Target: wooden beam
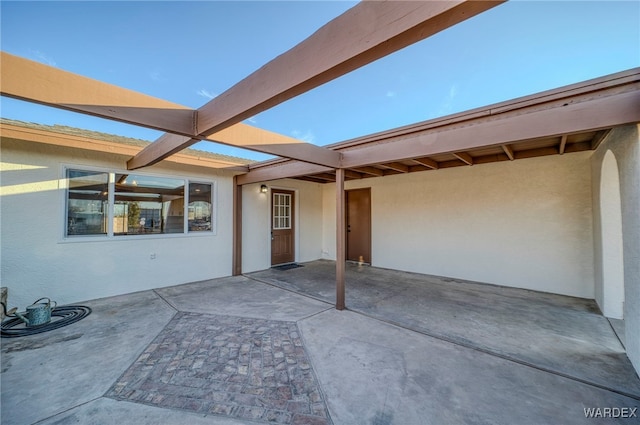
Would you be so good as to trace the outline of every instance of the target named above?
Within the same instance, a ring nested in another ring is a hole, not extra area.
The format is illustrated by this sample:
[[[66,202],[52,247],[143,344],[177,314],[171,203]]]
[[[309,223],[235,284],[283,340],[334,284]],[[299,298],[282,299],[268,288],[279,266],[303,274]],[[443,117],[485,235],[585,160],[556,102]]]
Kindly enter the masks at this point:
[[[325,25],[301,43],[271,61],[237,84],[208,103],[198,110],[198,133],[207,134],[247,118],[392,53],[496,6],[504,1],[480,1],[457,0],[448,2],[409,2],[381,1],[361,2]]]
[[[341,162],[341,153],[277,133],[240,123],[239,123],[207,136],[205,140],[259,152],[287,158],[298,159],[306,162],[330,167],[334,167]]]
[[[208,136],[188,137],[175,134],[166,133],[127,162],[127,167],[131,170],[152,165],[170,156],[203,139],[214,142],[292,159],[296,159],[313,164],[324,165],[332,168],[340,164],[341,154],[337,152],[292,138],[239,123]],[[163,149],[163,155],[157,157],[156,153]]]
[[[327,181],[322,179],[318,179],[314,178],[311,176],[303,176],[299,177],[295,177],[295,179],[306,181],[314,183],[325,184],[330,182]]]
[[[538,157],[543,156],[557,155],[559,153],[555,147],[544,147],[542,148],[537,148],[519,151],[515,153],[517,159],[522,159]]]
[[[373,167],[369,166],[365,166],[363,167],[353,168],[354,171],[366,174],[380,177],[384,175],[384,171],[380,169]]]
[[[290,178],[327,172],[333,172],[334,169],[322,166],[310,164],[298,161],[283,161],[266,166],[253,169],[249,167],[249,173],[238,176],[238,184],[244,185],[253,183],[264,182],[285,178]]]
[[[569,137],[565,134],[561,136],[561,138],[559,148],[559,154],[562,155],[565,153],[567,138]]]
[[[591,150],[591,143],[589,142],[579,142],[577,143],[572,143],[568,145],[565,151],[565,153],[569,153],[580,152],[584,151]]]
[[[232,268],[232,275],[237,276],[242,274],[242,195],[243,187],[237,183],[237,176],[234,176],[233,183],[233,237]]]
[[[473,158],[468,153],[464,152],[459,152],[455,153],[455,151],[453,154],[454,156],[468,165],[471,166],[473,165]]]
[[[337,169],[336,172],[336,304],[335,306],[337,310],[345,310],[345,275],[346,253],[346,236],[345,213],[344,169]]]
[[[369,144],[357,149],[352,149],[343,152],[343,166],[350,168],[359,167],[374,163],[380,163],[386,161],[397,161],[419,156],[432,155],[454,151],[459,152],[481,147],[509,144],[521,140],[528,140],[603,128],[632,123],[640,122],[640,89],[631,92],[621,93],[572,104],[563,105],[516,115],[508,115],[501,119],[496,116],[482,117],[470,120],[464,127],[456,125],[449,129],[444,128],[432,129],[405,135],[381,144]]]
[[[602,142],[607,136],[610,133],[611,129],[606,129],[598,132],[594,137],[591,142],[591,150],[596,150]]]
[[[379,165],[386,168],[403,173],[408,173],[409,171],[409,166],[406,165],[401,163],[395,162],[390,163],[378,164]]]
[[[399,50],[500,4],[505,1],[481,1],[458,0],[446,2],[375,1],[361,2],[325,25],[305,40],[271,61],[199,109],[197,115],[197,134],[207,136],[257,114],[394,52]],[[191,140],[177,139],[165,139],[160,143],[155,143],[133,161],[137,168],[156,162],[188,146]],[[329,166],[329,161],[320,161],[312,156],[300,159]],[[339,167],[339,158],[335,159],[334,169]],[[293,157],[284,151],[280,156]]]
[[[329,149],[323,148],[289,137],[241,123],[236,124],[223,130],[208,136],[197,135],[195,124],[197,111],[184,106],[95,80],[6,53],[1,51],[2,71],[0,78],[0,95],[58,108],[169,132],[157,140],[162,144],[180,145],[189,146],[201,140],[206,140],[269,154],[335,166],[339,165],[340,154]],[[128,163],[129,169],[141,168],[140,162],[148,155],[148,151],[143,150],[140,157]],[[169,152],[167,156],[179,152],[183,148],[177,148]],[[160,160],[150,162],[145,165],[152,165]],[[149,145],[147,149],[151,150],[153,145]]]
[[[515,159],[514,152],[511,146],[507,144],[506,144],[501,145],[501,146],[504,152],[508,157],[510,161],[513,161]]]
[[[195,110],[170,102],[113,85],[105,83],[7,53],[1,52],[0,94],[17,99],[109,119],[143,126],[163,131],[170,131],[185,135],[195,135]]]
[[[345,177],[347,178],[356,179],[360,179],[363,177],[362,174],[351,170],[345,169]]]
[[[332,174],[326,173],[322,173],[320,174],[315,174],[308,176],[319,180],[327,181],[332,182],[334,182],[336,180],[336,176]]]
[[[373,164],[416,158],[456,151],[464,151],[482,147],[509,145],[515,142],[610,128],[620,125],[640,122],[640,68],[525,97],[526,102],[514,99],[512,108],[508,108],[509,102],[499,103],[502,112],[493,114],[494,104],[471,112],[463,112],[452,118],[437,119],[395,129],[332,145],[332,149],[343,150],[343,164],[348,168],[380,176],[381,170],[369,166]],[[305,165],[296,161],[281,161],[276,164],[268,163],[258,164],[241,178],[250,182],[265,175],[272,179],[284,178],[294,175],[304,175]],[[514,106],[521,103],[527,104],[519,109]],[[514,152],[514,160],[519,156]]]
[[[438,169],[439,167],[438,162],[432,159],[427,157],[422,157],[424,158],[414,158],[411,160],[419,164],[432,169]]]

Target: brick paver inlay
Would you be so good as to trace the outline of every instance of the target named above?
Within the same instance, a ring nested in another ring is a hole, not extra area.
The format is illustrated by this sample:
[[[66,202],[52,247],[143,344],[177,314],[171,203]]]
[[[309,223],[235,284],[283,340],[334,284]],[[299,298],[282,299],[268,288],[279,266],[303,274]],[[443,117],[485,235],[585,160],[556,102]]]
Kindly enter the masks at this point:
[[[222,415],[243,420],[296,425],[331,424],[326,407],[295,322],[278,321],[205,314],[179,312],[107,393],[108,397],[156,406],[189,410],[197,413]]]

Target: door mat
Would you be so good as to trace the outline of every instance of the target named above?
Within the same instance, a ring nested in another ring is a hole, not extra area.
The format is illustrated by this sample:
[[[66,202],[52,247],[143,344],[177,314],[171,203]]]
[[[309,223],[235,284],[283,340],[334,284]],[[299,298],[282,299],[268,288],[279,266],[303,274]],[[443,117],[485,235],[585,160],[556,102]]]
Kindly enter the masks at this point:
[[[292,263],[290,264],[286,264],[272,267],[272,269],[279,270],[283,271],[297,268],[301,267],[305,267],[304,266],[296,263]]]

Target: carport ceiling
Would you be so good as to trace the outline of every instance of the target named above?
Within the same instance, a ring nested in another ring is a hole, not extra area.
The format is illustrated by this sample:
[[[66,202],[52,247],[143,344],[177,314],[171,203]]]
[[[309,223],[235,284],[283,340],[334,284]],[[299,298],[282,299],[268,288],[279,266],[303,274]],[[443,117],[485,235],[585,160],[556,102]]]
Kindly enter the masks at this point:
[[[345,180],[350,180],[489,163],[552,155],[560,155],[596,149],[613,127],[640,121],[640,67],[607,76],[480,108],[342,142],[326,147],[340,153]],[[294,178],[321,183],[334,182],[336,177],[336,170],[318,165],[306,164],[299,161],[281,159],[249,165],[250,172],[237,178],[240,185],[284,178]]]
[[[552,155],[559,155],[596,149],[599,144],[611,129],[596,130],[567,135],[536,139],[497,146],[483,147],[468,150],[464,152],[450,152],[398,161],[345,169],[345,181],[434,170],[455,167],[469,166],[494,162],[506,161]],[[326,172],[295,177],[296,179],[320,183],[335,182],[336,176],[335,170]]]

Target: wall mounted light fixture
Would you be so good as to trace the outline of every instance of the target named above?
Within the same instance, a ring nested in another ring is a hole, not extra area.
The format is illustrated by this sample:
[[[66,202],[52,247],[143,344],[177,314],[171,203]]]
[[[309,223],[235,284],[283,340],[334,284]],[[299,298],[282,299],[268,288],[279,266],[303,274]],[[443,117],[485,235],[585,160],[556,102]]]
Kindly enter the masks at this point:
[[[267,193],[268,191],[268,187],[266,185],[262,184],[260,188],[260,192],[263,193]]]

